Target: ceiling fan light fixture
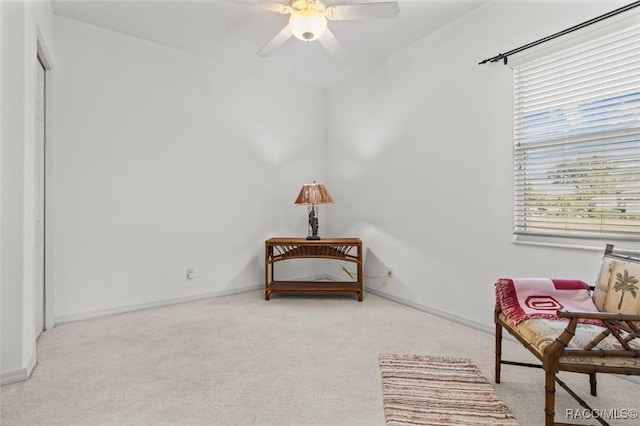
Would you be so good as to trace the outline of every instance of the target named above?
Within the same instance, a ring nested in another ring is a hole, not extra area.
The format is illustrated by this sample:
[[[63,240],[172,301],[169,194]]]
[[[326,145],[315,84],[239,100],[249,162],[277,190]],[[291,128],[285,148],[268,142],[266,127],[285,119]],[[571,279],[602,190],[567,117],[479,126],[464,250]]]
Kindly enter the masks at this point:
[[[250,0],[254,2],[270,2],[261,6],[265,9],[285,15],[290,15],[287,25],[260,49],[256,54],[261,57],[267,57],[275,50],[283,45],[293,36],[302,41],[312,41],[316,40],[333,56],[341,60],[346,59],[346,53],[328,26],[328,20],[335,21],[345,21],[375,19],[389,19],[398,18],[399,8],[397,1],[386,1],[371,3],[348,4],[331,4],[328,8],[325,4],[325,0],[288,0],[289,5],[271,0]],[[331,0],[331,3],[341,1],[339,0]],[[355,0],[341,0],[351,2]]]
[[[291,31],[295,37],[303,41],[312,41],[316,40],[323,35],[327,28],[327,19],[324,14],[325,13],[311,8],[301,10],[292,12],[289,21],[289,26]]]

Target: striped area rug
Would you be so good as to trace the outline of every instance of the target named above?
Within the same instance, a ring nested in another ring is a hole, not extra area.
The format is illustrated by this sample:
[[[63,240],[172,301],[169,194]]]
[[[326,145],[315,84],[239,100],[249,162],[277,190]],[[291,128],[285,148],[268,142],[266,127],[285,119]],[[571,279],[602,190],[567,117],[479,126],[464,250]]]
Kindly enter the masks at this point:
[[[505,405],[498,398],[493,388],[477,367],[469,359],[461,358],[416,355],[382,354],[378,358],[382,377],[384,413],[387,425],[496,425],[511,426],[519,424]]]

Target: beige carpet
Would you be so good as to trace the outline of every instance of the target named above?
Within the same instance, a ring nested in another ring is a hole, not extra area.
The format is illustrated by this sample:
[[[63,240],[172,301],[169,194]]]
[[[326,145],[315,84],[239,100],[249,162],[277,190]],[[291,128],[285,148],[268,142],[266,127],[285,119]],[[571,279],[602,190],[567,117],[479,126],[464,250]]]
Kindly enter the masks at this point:
[[[385,424],[378,357],[382,353],[407,353],[470,358],[490,380],[499,396],[523,426],[537,426],[543,423],[544,378],[541,370],[504,366],[501,384],[493,384],[493,336],[366,293],[363,302],[357,302],[353,296],[274,295],[268,303],[260,290],[246,293],[61,325],[43,333],[37,344],[38,362],[30,380],[0,388],[0,425],[152,425],[160,424],[189,425],[334,425],[369,426]],[[639,387],[625,380],[605,375],[599,376],[599,398],[590,397],[588,381],[583,375],[560,375],[593,406],[603,408],[640,408]],[[506,341],[502,350],[506,359],[532,361],[531,355],[518,344]],[[558,421],[563,421],[565,409],[580,408],[561,389],[557,392]],[[494,306],[487,306],[487,322],[491,321]],[[611,423],[626,426],[636,424],[627,420]],[[492,283],[486,283],[487,291],[493,292]]]
[[[517,422],[506,406],[497,396],[493,388],[477,367],[468,359],[462,358],[404,354],[380,354],[379,359],[383,390],[383,400],[386,423],[391,426],[407,425],[478,426],[492,425],[497,426],[518,426]]]

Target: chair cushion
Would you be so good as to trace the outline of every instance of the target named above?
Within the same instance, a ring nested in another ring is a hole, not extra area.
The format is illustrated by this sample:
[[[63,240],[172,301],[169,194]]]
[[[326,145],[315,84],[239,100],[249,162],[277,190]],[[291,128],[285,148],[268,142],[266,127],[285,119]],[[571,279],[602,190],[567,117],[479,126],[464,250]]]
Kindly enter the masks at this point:
[[[562,321],[546,319],[529,319],[521,322],[517,325],[513,325],[510,321],[506,327],[522,337],[526,341],[530,343],[531,349],[537,357],[541,359],[545,348],[554,341],[563,332],[567,325],[567,321]],[[575,364],[640,367],[640,358],[616,357],[580,357],[565,355],[560,358],[560,363],[566,362]],[[603,331],[603,327],[591,324],[578,323],[575,336],[569,343],[567,348],[581,348],[590,342]],[[596,349],[610,350],[623,348],[614,336],[608,336],[596,346]],[[640,338],[636,338],[629,343],[633,349],[640,350]],[[499,316],[503,325],[507,320],[502,312]]]
[[[629,314],[640,314],[640,260],[636,259],[628,259],[613,255],[605,255],[601,266],[593,296],[593,300],[599,311],[604,312],[617,312]]]

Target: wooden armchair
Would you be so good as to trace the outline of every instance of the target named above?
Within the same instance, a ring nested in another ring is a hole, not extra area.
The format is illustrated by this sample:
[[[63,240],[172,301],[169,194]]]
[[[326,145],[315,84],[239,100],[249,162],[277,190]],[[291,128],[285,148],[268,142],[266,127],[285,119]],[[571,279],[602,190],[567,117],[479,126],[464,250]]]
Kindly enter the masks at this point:
[[[594,412],[592,408],[556,376],[561,371],[589,374],[591,395],[597,396],[596,373],[607,373],[629,375],[640,375],[640,259],[614,254],[612,245],[607,245],[596,287],[591,287],[592,295],[586,287],[588,303],[592,300],[594,308],[588,312],[568,311],[560,303],[553,319],[550,315],[533,315],[515,319],[510,309],[514,308],[504,296],[504,290],[511,280],[501,279],[496,284],[495,331],[495,382],[500,383],[501,364],[542,368],[545,372],[545,426],[568,423],[555,423],[555,384],[561,385],[583,408]],[[511,334],[540,361],[542,365],[502,360],[502,333],[503,327]],[[594,416],[602,425],[608,425],[605,419]]]

